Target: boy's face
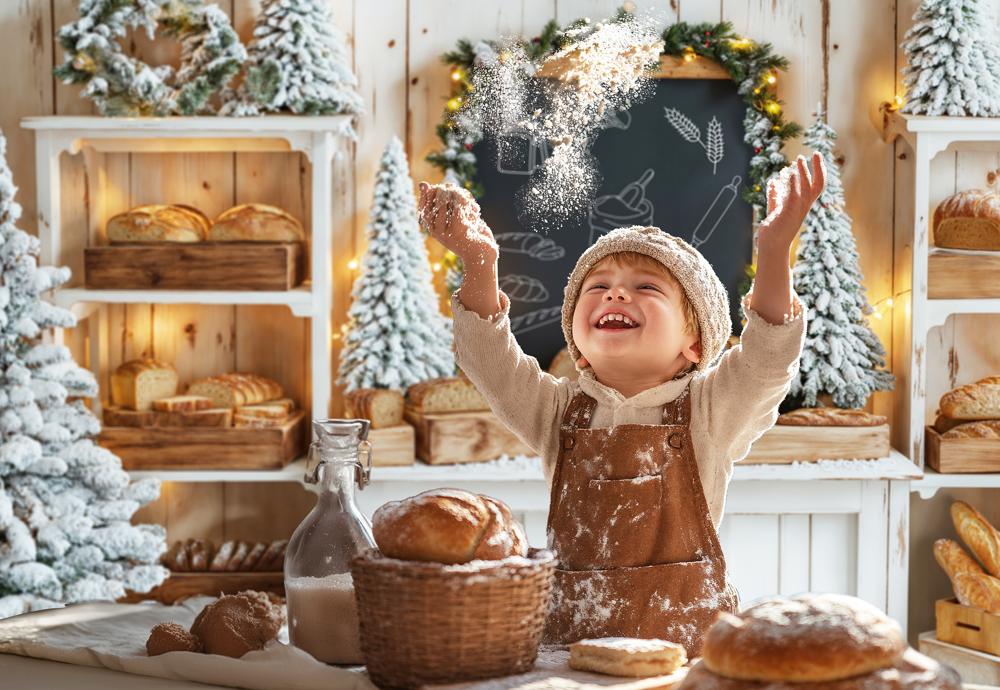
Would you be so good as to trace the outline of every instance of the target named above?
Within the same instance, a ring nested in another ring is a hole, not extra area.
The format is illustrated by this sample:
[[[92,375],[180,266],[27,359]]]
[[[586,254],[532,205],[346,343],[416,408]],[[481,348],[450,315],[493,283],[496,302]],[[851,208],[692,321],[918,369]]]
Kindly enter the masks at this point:
[[[573,336],[576,346],[592,367],[600,380],[607,381],[635,379],[645,381],[669,379],[700,360],[700,342],[698,337],[687,329],[682,300],[682,289],[676,279],[643,268],[622,266],[606,258],[598,263],[585,278],[573,314]],[[623,320],[607,320],[604,316],[609,313],[627,316],[632,325]]]

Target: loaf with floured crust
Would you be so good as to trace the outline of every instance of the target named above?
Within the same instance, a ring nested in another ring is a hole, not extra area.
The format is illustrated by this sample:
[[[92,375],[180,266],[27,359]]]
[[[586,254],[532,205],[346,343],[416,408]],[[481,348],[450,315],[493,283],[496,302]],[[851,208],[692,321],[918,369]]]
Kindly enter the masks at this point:
[[[880,415],[875,415],[860,409],[844,409],[832,407],[823,407],[821,408],[802,408],[790,411],[778,416],[776,423],[780,425],[799,426],[877,426],[887,424],[887,417]]]
[[[991,190],[962,190],[946,198],[936,207],[933,217],[934,244],[939,247],[965,249],[990,250],[1000,250],[1000,196]]]
[[[971,573],[983,573],[981,566],[955,541],[948,539],[939,539],[934,542],[933,553],[936,561],[949,577],[954,592],[960,603],[970,605],[959,590],[956,579],[957,575]]]
[[[967,572],[956,574],[954,582],[956,598],[964,605],[980,608],[992,614],[1000,613],[1000,579],[983,572]]]
[[[198,209],[180,204],[155,204],[140,206],[114,216],[109,220],[106,229],[107,239],[112,243],[156,243],[160,242],[193,243],[205,241],[210,223],[207,217]]]
[[[978,511],[970,505],[962,501],[955,501],[950,508],[951,516],[956,530],[963,541],[977,558],[987,572],[995,577],[1000,576],[1000,532]]]
[[[969,438],[1000,439],[1000,420],[985,420],[974,422],[968,422],[957,425],[942,434],[942,438]]]
[[[393,389],[367,388],[358,388],[344,395],[345,417],[352,418],[366,419],[370,421],[372,429],[378,429],[401,425],[404,421],[404,397],[401,391]]]
[[[406,390],[405,403],[407,410],[420,414],[462,411],[482,411],[490,409],[487,402],[471,382],[463,377],[440,377],[413,384]]]
[[[527,556],[527,543],[523,529],[511,515],[509,509],[499,501],[458,489],[434,489],[405,499],[384,504],[375,511],[372,521],[375,540],[383,555],[390,558],[448,564],[465,563],[475,559],[497,560],[513,556]]]
[[[939,401],[940,413],[949,418],[957,420],[971,420],[1000,419],[1000,375],[994,375],[983,378],[973,383],[960,386],[944,394]]]
[[[855,597],[832,594],[805,594],[797,596],[768,599],[736,614],[721,613],[704,637],[702,653],[705,666],[714,673],[724,677],[748,681],[787,681],[802,682],[835,681],[875,671],[897,663],[907,648],[899,625],[874,606]]]
[[[300,221],[283,209],[270,205],[255,203],[247,203],[230,208],[217,217],[208,232],[208,241],[239,241],[300,242],[305,240],[304,230]]]
[[[576,670],[595,672],[614,676],[633,677],[646,677],[672,674],[687,663],[686,651],[682,645],[664,640],[620,637],[601,638],[581,640],[570,644],[569,667]]]

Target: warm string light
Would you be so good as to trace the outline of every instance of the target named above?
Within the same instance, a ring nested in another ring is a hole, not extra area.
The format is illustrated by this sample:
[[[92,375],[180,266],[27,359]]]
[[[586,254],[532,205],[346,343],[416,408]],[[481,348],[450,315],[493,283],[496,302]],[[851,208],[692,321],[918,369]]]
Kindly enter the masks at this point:
[[[739,38],[733,38],[729,39],[730,45],[734,50],[747,50],[753,46],[753,41],[746,38],[741,37]]]
[[[885,314],[889,312],[894,305],[894,299],[891,297],[887,297],[872,305],[873,312],[871,316],[877,320],[882,320]]]

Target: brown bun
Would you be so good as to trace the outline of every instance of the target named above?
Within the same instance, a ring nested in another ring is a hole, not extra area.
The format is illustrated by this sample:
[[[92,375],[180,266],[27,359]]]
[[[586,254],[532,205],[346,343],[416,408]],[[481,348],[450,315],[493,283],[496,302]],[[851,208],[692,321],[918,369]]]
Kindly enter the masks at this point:
[[[261,649],[269,642],[276,638],[285,620],[285,610],[265,593],[249,590],[233,595],[224,595],[214,602],[206,605],[193,622],[190,632],[201,640],[206,653],[239,658],[250,651]]]
[[[855,597],[831,594],[804,594],[789,598],[781,597],[767,600],[746,609],[736,615],[722,613],[706,634],[702,653],[705,666],[714,673],[728,678],[756,681],[788,681],[801,682],[834,681],[871,672],[892,665],[898,661],[907,647],[899,625],[874,606]]]
[[[726,678],[710,671],[704,662],[695,664],[676,690],[962,690],[961,678],[955,670],[909,648],[896,664],[861,675],[840,680],[804,684],[787,681],[770,681],[756,682]]]
[[[523,530],[510,515],[509,509],[499,501],[458,489],[435,489],[398,501],[386,503],[375,511],[372,522],[375,540],[382,554],[390,558],[448,564],[465,563],[474,559],[499,559],[514,555],[526,555],[526,543]]]
[[[146,643],[147,656],[155,656],[170,652],[179,651],[202,652],[202,642],[194,635],[175,622],[166,622],[155,625],[151,630]]]

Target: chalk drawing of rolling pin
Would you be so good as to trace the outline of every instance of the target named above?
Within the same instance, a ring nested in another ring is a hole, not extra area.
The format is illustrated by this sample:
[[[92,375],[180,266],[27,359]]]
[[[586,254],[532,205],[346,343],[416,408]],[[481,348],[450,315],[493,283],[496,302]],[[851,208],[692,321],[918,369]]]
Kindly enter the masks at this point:
[[[691,245],[697,249],[708,241],[738,195],[738,188],[741,182],[741,177],[737,175],[733,177],[732,181],[720,189],[712,203],[699,222],[692,235]],[[714,220],[710,226],[706,223]]]
[[[593,202],[589,211],[590,241],[592,245],[596,238],[616,228],[637,225],[652,225],[654,207],[651,201],[645,197],[646,187],[655,175],[655,171],[650,167],[636,180],[628,184],[617,194],[601,196]]]

